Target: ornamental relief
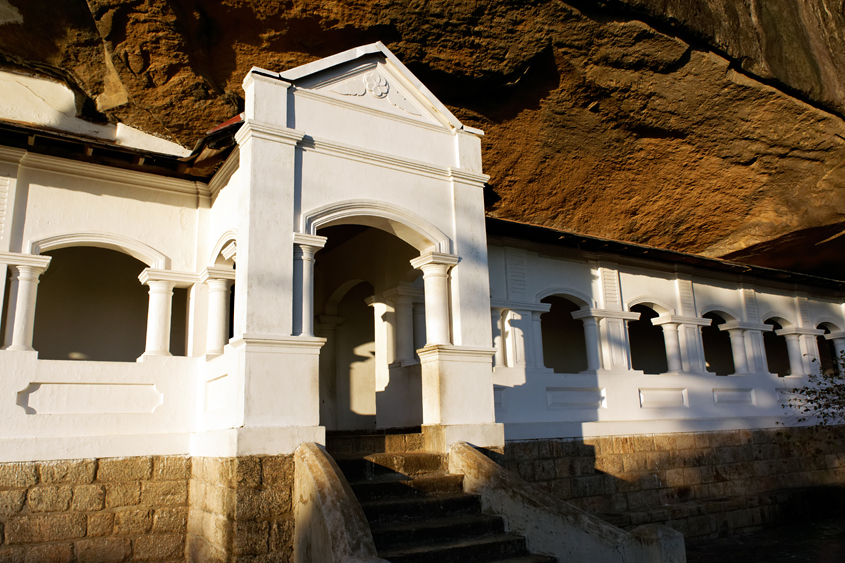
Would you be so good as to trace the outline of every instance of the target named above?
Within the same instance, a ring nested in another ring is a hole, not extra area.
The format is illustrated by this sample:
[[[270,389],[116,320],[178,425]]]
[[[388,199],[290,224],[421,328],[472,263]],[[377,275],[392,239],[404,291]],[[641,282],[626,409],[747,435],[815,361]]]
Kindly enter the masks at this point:
[[[377,99],[385,99],[393,105],[411,115],[420,116],[421,114],[407,98],[396,89],[392,87],[387,78],[377,71],[373,71],[355,78],[345,83],[339,85],[331,89],[331,91],[345,96],[363,96],[368,93]]]

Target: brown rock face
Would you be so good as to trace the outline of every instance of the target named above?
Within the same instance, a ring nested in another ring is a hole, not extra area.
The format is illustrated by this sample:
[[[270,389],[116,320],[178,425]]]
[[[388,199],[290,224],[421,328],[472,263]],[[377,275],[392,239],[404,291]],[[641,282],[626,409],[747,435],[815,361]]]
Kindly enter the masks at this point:
[[[59,6],[47,0],[0,0],[17,10],[22,18],[0,25],[0,52],[8,67],[40,72],[66,80],[79,94],[81,113],[120,121],[190,146],[208,129],[240,111],[242,79],[252,65],[281,70],[361,44],[382,40],[467,124],[485,129],[484,164],[499,201],[487,211],[492,215],[588,234],[715,256],[730,254],[739,259],[825,275],[840,275],[824,256],[838,256],[844,237],[835,237],[845,220],[845,48],[845,17],[841,3],[833,0],[661,0],[484,2],[388,0],[339,0],[335,1],[207,0],[68,0]],[[808,261],[804,248],[817,242],[834,251]]]

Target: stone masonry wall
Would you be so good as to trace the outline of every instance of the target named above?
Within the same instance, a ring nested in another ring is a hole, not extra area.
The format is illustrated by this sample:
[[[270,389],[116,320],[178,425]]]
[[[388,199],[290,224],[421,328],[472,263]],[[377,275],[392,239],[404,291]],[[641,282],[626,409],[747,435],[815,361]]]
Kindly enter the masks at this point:
[[[532,440],[506,443],[504,455],[492,455],[497,462],[553,494],[624,528],[631,528],[645,523],[658,522],[669,524],[689,537],[712,537],[754,530],[788,513],[795,515],[796,503],[807,503],[809,498],[828,503],[840,502],[845,495],[845,431],[839,428],[818,436],[809,428],[774,429],[640,435],[579,439]],[[810,512],[824,507],[804,506]],[[810,494],[820,488],[824,489],[823,494]]]
[[[149,456],[142,457],[53,461],[0,464],[0,560],[4,563],[116,563],[132,561],[151,563],[167,563],[183,561],[188,511],[188,482],[191,472],[191,459],[186,457]]]
[[[193,469],[190,484],[191,507],[188,520],[187,561],[199,563],[270,563],[292,561],[294,524],[292,506],[294,467],[293,455],[281,456],[227,458],[193,458]]]

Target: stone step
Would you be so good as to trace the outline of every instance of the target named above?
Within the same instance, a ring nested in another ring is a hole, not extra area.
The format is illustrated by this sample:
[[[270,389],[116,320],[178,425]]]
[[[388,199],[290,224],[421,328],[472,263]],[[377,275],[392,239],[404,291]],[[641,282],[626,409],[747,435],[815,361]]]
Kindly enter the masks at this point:
[[[354,482],[350,483],[352,489],[359,501],[365,501],[408,496],[431,495],[453,494],[462,492],[463,475],[456,475],[434,473],[417,476],[413,478],[403,475],[389,475],[379,479]]]
[[[467,514],[480,514],[481,509],[480,496],[459,493],[435,496],[405,497],[360,502],[370,525],[415,521]]]
[[[495,535],[410,546],[406,546],[380,551],[378,556],[393,563],[487,563],[527,555],[524,537],[505,534]]]
[[[424,441],[422,433],[417,430],[416,432],[384,433],[349,433],[327,432],[326,450],[333,455],[384,453],[422,452],[424,448]]]
[[[411,477],[419,475],[435,473],[445,473],[447,462],[444,454],[425,452],[409,452],[405,453],[377,453],[364,456],[346,455],[333,456],[335,460],[349,482],[354,482],[375,479],[390,475],[405,475]]]
[[[463,539],[504,533],[504,523],[501,517],[482,514],[468,514],[450,517],[443,517],[425,521],[409,522],[390,522],[370,527],[378,551],[394,548],[401,545],[407,547],[419,544]]]

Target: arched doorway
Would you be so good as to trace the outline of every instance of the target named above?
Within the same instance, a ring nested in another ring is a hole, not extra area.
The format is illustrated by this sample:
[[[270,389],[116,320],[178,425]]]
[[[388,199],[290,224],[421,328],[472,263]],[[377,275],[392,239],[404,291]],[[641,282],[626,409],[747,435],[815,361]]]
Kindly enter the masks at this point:
[[[632,365],[633,369],[642,371],[646,374],[660,374],[668,371],[668,365],[665,342],[662,327],[652,323],[652,319],[659,316],[656,310],[644,304],[638,304],[631,307],[630,311],[642,314],[639,320],[629,322],[628,326]]]
[[[419,332],[425,321],[419,322],[420,315],[424,315],[422,281],[414,274],[410,261],[419,256],[419,250],[392,234],[368,225],[344,224],[321,228],[317,234],[326,238],[326,245],[315,255],[314,284],[315,324],[318,335],[328,339],[320,354],[320,388],[321,424],[330,430],[373,430],[377,428],[416,426],[422,423],[420,363],[413,356],[413,349],[426,339]],[[400,341],[410,337],[411,357],[400,358]],[[408,335],[399,326],[402,315],[409,315],[411,330]]]
[[[587,370],[587,354],[583,322],[572,317],[572,313],[582,308],[570,299],[560,295],[552,295],[542,299],[541,302],[551,304],[550,311],[541,315],[541,325],[543,356],[545,367],[550,368],[556,373],[577,373]]]
[[[720,330],[720,325],[724,325],[727,321],[722,315],[715,312],[708,312],[702,316],[712,321],[711,325],[703,326],[701,332],[705,358],[706,370],[719,376],[731,375],[736,372],[730,336],[727,332]]]

